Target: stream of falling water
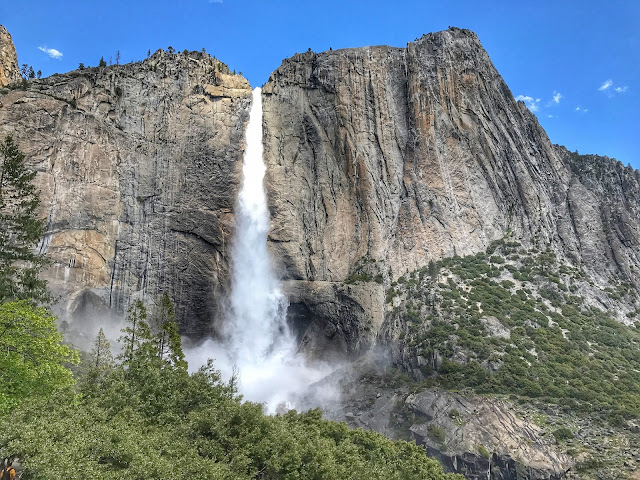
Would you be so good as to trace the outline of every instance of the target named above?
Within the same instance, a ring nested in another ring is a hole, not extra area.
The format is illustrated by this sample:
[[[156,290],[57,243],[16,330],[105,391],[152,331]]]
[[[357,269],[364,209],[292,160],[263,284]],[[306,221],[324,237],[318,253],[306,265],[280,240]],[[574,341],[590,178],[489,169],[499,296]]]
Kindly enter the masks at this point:
[[[296,338],[287,326],[286,315],[288,300],[282,292],[267,251],[267,236],[269,228],[269,214],[263,182],[266,169],[263,158],[262,131],[262,105],[261,88],[255,88],[253,94],[249,122],[246,133],[242,183],[236,210],[236,228],[231,255],[231,267],[232,287],[229,310],[223,332],[224,339],[218,342],[209,341],[199,348],[200,352],[195,358],[188,354],[190,364],[206,353],[215,360],[215,365],[228,378],[235,367],[239,374],[240,383],[239,388],[246,400],[264,403],[271,414],[280,406],[291,407],[296,398],[303,394],[307,387],[329,373],[329,368],[308,366],[302,355],[297,354]]]

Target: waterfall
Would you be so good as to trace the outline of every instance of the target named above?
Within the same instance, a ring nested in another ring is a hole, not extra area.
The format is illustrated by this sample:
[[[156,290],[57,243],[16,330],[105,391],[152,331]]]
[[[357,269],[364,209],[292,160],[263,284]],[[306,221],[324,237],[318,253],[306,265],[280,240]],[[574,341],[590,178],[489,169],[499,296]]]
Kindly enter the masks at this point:
[[[238,199],[236,213],[236,230],[231,253],[231,267],[232,291],[230,301],[231,311],[225,330],[231,351],[235,358],[243,362],[249,361],[257,365],[268,358],[290,354],[288,350],[294,346],[294,340],[286,324],[286,311],[288,303],[275,276],[267,250],[267,236],[269,228],[269,214],[263,182],[266,169],[263,158],[262,133],[262,101],[260,87],[253,90],[253,97],[246,137],[241,190]]]
[[[294,406],[295,398],[304,393],[307,387],[325,376],[329,371],[326,366],[308,366],[303,356],[298,354],[295,337],[287,326],[286,315],[288,300],[282,291],[267,250],[267,236],[269,228],[269,214],[263,182],[266,169],[263,157],[262,132],[262,105],[261,88],[256,88],[253,92],[249,121],[246,132],[242,182],[236,209],[236,229],[231,252],[231,269],[232,287],[229,302],[229,309],[223,331],[223,339],[217,342],[209,341],[199,348],[200,352],[188,352],[187,357],[190,363],[202,364],[203,355],[214,358],[215,364],[227,378],[235,367],[239,374],[239,389],[246,400],[264,403],[271,414],[280,406]]]

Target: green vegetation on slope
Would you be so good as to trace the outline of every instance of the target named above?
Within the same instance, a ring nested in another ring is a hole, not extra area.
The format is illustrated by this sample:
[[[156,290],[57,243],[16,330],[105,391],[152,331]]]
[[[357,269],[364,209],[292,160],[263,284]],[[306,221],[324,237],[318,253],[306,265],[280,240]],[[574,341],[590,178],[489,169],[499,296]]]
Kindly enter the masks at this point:
[[[451,479],[462,478],[444,474],[438,462],[426,456],[424,449],[404,441],[395,442],[376,433],[350,429],[344,424],[323,420],[319,411],[269,416],[263,415],[262,405],[241,401],[235,390],[235,379],[225,384],[211,364],[190,376],[179,353],[170,348],[162,351],[158,348],[162,333],[151,334],[144,306],[136,303],[130,311],[128,328],[124,330],[123,344],[133,346],[125,349],[123,364],[115,366],[109,362],[100,363],[98,356],[105,357],[106,342],[99,337],[87,373],[79,379],[78,386],[38,400],[26,401],[9,416],[0,417],[0,455],[18,455],[26,467],[24,479],[103,479],[116,474],[119,478],[166,479]]]
[[[634,327],[621,324],[605,311],[587,305],[580,292],[589,282],[579,269],[559,263],[551,251],[524,250],[517,242],[501,240],[492,244],[486,252],[471,256],[449,258],[401,278],[387,293],[388,303],[400,296],[390,317],[403,327],[400,338],[412,357],[425,359],[415,376],[427,378],[426,384],[436,384],[452,389],[468,387],[480,393],[514,394],[523,397],[536,398],[580,411],[604,411],[613,423],[621,423],[628,418],[640,416],[640,332]],[[619,282],[607,288],[608,296],[638,305],[634,284]]]

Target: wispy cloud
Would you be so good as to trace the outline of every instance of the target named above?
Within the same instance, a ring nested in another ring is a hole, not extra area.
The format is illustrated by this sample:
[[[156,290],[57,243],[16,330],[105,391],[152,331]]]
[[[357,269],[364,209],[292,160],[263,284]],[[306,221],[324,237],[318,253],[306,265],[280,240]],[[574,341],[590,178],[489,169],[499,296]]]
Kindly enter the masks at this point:
[[[554,92],[553,99],[553,101],[557,104],[559,104],[561,99],[563,98],[563,96],[562,94],[558,92]]]
[[[582,108],[579,106],[577,106],[575,110],[575,111],[585,113],[586,113],[590,110],[587,108]]]
[[[223,2],[223,0],[208,0],[208,3],[213,4],[222,4]]]
[[[614,83],[612,79],[608,79],[597,89],[607,95],[607,97],[612,98],[617,94],[621,94],[626,92],[628,88],[626,85],[622,86],[615,86],[614,88]]]
[[[533,112],[537,112],[539,109],[539,102],[542,100],[539,98],[534,99],[534,98],[530,96],[518,95],[516,98],[517,101],[521,101],[525,102],[528,108]]]
[[[63,57],[63,53],[53,48],[48,48],[45,46],[39,46],[38,49],[45,53],[50,57],[56,59],[60,59]]]
[[[610,88],[613,84],[613,82],[611,79],[607,79],[598,89],[600,91],[605,91]]]

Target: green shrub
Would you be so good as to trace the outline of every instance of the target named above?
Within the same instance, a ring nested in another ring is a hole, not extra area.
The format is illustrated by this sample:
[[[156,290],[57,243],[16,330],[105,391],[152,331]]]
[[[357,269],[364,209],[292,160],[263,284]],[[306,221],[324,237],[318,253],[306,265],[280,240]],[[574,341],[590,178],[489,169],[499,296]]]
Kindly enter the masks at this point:
[[[443,429],[431,423],[427,428],[427,434],[430,439],[437,443],[441,444],[445,442],[446,437],[445,433]]]
[[[552,433],[555,438],[557,442],[565,441],[574,438],[574,436],[573,432],[569,429],[565,427],[560,427],[552,432]]]
[[[489,451],[483,445],[479,444],[478,446],[477,444],[477,450],[480,455],[488,459],[491,458],[491,455]]]

